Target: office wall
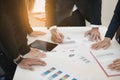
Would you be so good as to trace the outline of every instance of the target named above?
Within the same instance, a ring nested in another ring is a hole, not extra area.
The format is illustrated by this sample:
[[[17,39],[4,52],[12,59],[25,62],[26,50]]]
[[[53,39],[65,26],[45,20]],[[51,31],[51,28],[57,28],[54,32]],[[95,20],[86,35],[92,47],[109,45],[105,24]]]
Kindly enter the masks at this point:
[[[35,0],[35,4],[34,7],[33,12],[45,12],[45,0]]]
[[[102,0],[102,24],[106,26],[108,26],[113,15],[116,4],[118,0]]]

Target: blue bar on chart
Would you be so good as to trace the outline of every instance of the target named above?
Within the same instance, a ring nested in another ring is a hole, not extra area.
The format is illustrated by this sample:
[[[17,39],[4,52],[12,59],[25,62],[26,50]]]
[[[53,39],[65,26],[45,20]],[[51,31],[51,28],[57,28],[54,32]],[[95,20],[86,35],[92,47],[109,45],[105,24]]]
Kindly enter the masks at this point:
[[[67,74],[65,75],[60,79],[58,80],[65,80],[69,77],[71,76]]]
[[[48,80],[51,80],[55,78],[61,74],[62,73],[64,72],[61,71],[59,71],[55,73],[50,77],[49,76]]]
[[[40,75],[45,76],[47,75],[53,71],[57,69],[53,67],[43,73],[43,74]]]
[[[71,79],[74,80],[78,80],[75,78]]]

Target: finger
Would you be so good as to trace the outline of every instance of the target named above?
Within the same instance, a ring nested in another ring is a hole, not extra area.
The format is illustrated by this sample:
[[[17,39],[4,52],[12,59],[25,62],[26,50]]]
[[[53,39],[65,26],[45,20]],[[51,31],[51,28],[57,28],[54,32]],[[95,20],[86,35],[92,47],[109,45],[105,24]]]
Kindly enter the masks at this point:
[[[102,48],[103,47],[99,45],[94,49],[97,50],[98,50]]]
[[[91,34],[90,39],[92,41],[94,41],[96,37],[96,35],[95,34]]]
[[[99,37],[97,36],[95,39],[96,43],[97,42],[99,41]]]
[[[92,34],[90,34],[89,37],[89,41],[92,41]]]
[[[101,38],[99,34],[96,34],[95,41],[97,42],[101,40]]]
[[[120,62],[120,59],[117,59],[113,61],[113,63]]]
[[[47,57],[47,55],[43,53],[40,52],[39,56],[37,57],[43,58]]]
[[[89,35],[90,35],[89,31],[85,32],[85,36],[84,34],[85,37]]]
[[[120,72],[120,66],[116,67],[115,66],[115,70],[119,72]]]
[[[33,71],[34,69],[34,68],[27,64],[19,64],[20,67],[24,69],[27,69]]]
[[[47,65],[45,61],[40,60],[42,66],[46,66]]]
[[[56,40],[57,38],[60,42],[61,38],[60,33],[56,31],[54,33]]]
[[[62,43],[64,37],[62,33],[58,33],[57,31],[55,34],[52,35],[52,39],[54,42],[57,42],[57,43]],[[57,33],[57,34],[56,34]]]
[[[38,59],[34,59],[28,64],[31,65],[38,65],[45,66],[46,65],[45,61],[43,61]]]
[[[113,63],[111,64],[109,64],[108,67],[110,70],[112,67],[113,65],[114,67]]]
[[[27,64],[24,68],[29,70],[34,71],[34,68],[32,66],[28,65]]]
[[[96,50],[103,48],[105,46],[101,43],[98,43],[95,49]]]
[[[96,33],[91,33],[90,37],[91,41],[96,41],[96,43],[99,39],[99,35]]]
[[[54,37],[56,36],[52,36],[51,39],[53,41],[59,43],[61,43],[61,41],[56,38]]]
[[[109,67],[109,69],[114,70],[120,70],[120,64],[113,64],[115,63],[111,64],[107,67]]]
[[[117,61],[112,63],[116,64],[114,65],[120,64],[120,61]]]
[[[40,51],[39,52],[37,56],[39,58],[45,58],[47,55],[44,53]]]
[[[58,40],[60,39],[60,36],[57,34],[55,33],[52,35],[53,39]]]
[[[98,37],[101,42],[101,36]]]
[[[98,43],[94,43],[96,44],[92,44],[91,48],[94,49],[96,49],[98,45]]]
[[[47,55],[41,52],[40,51],[40,50],[33,48],[30,49],[32,50],[28,53],[32,56],[30,57],[37,58],[45,58],[46,56]]]
[[[107,65],[111,68],[114,68],[120,66],[120,64],[116,64],[112,63],[113,64]]]
[[[61,32],[60,34],[61,40],[63,43],[64,36]]]
[[[110,45],[106,44],[103,46],[103,49],[107,49],[109,46]]]

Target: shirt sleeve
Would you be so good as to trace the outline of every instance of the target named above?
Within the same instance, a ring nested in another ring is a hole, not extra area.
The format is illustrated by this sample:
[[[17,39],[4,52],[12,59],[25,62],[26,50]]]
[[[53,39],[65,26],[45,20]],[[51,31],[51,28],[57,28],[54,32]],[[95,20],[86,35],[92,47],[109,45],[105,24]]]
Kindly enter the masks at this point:
[[[94,28],[98,28],[102,25],[97,25],[91,24],[90,27]]]

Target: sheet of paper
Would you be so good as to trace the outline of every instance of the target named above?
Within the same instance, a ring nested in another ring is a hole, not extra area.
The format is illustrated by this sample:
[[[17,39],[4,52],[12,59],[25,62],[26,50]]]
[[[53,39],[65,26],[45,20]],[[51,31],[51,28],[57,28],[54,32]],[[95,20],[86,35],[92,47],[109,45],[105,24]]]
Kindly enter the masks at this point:
[[[97,75],[100,73],[96,71],[99,69],[95,68],[94,70],[94,66],[92,66],[88,68],[83,65],[80,66],[79,64],[79,66],[70,62],[69,60],[66,60],[63,58],[52,56],[51,55],[52,59],[51,59],[49,55],[49,58],[43,59],[47,62],[47,66],[44,67],[40,66],[34,66],[34,69],[36,70],[32,71],[31,71],[19,68],[19,67],[16,68],[20,70],[17,70],[17,73],[24,76],[24,80],[33,80],[31,79],[36,80],[61,80],[59,79],[63,80],[61,79],[66,80],[81,80],[79,79],[84,80],[107,80],[106,76],[102,75],[104,74]],[[15,80],[22,79],[17,77],[21,77],[18,75],[14,75],[17,76],[13,79]],[[93,74],[96,72],[98,74]],[[66,75],[67,75],[67,77],[63,77]],[[25,76],[23,75],[28,74]]]
[[[116,49],[107,49],[109,50],[104,50],[92,51],[92,54],[95,59],[98,63],[107,76],[111,77],[112,76],[120,76],[120,72],[116,71],[115,71],[108,69],[108,65],[112,63],[112,62],[118,58],[120,58],[120,50]]]
[[[74,45],[75,41],[76,40],[74,40],[70,37],[65,37],[62,43],[60,44],[72,44],[73,43]]]
[[[22,73],[28,74],[30,76],[25,76],[25,80],[29,80],[33,79],[38,80],[65,80],[63,79],[70,80],[81,80],[79,79],[84,80],[107,80],[106,75],[105,76],[103,72],[102,72],[98,66],[96,66],[97,62],[94,59],[90,53],[89,48],[84,45],[78,44],[80,43],[75,42],[75,43],[66,44],[62,45],[62,44],[57,46],[55,49],[50,52],[46,52],[47,56],[46,58],[42,58],[42,60],[44,60],[47,64],[48,65],[44,67],[40,66],[34,66],[35,70],[35,71],[32,72],[28,71],[29,72],[25,71],[27,70],[21,69],[18,67],[19,69],[17,73],[21,74],[22,76]],[[26,72],[28,73],[25,73]]]

